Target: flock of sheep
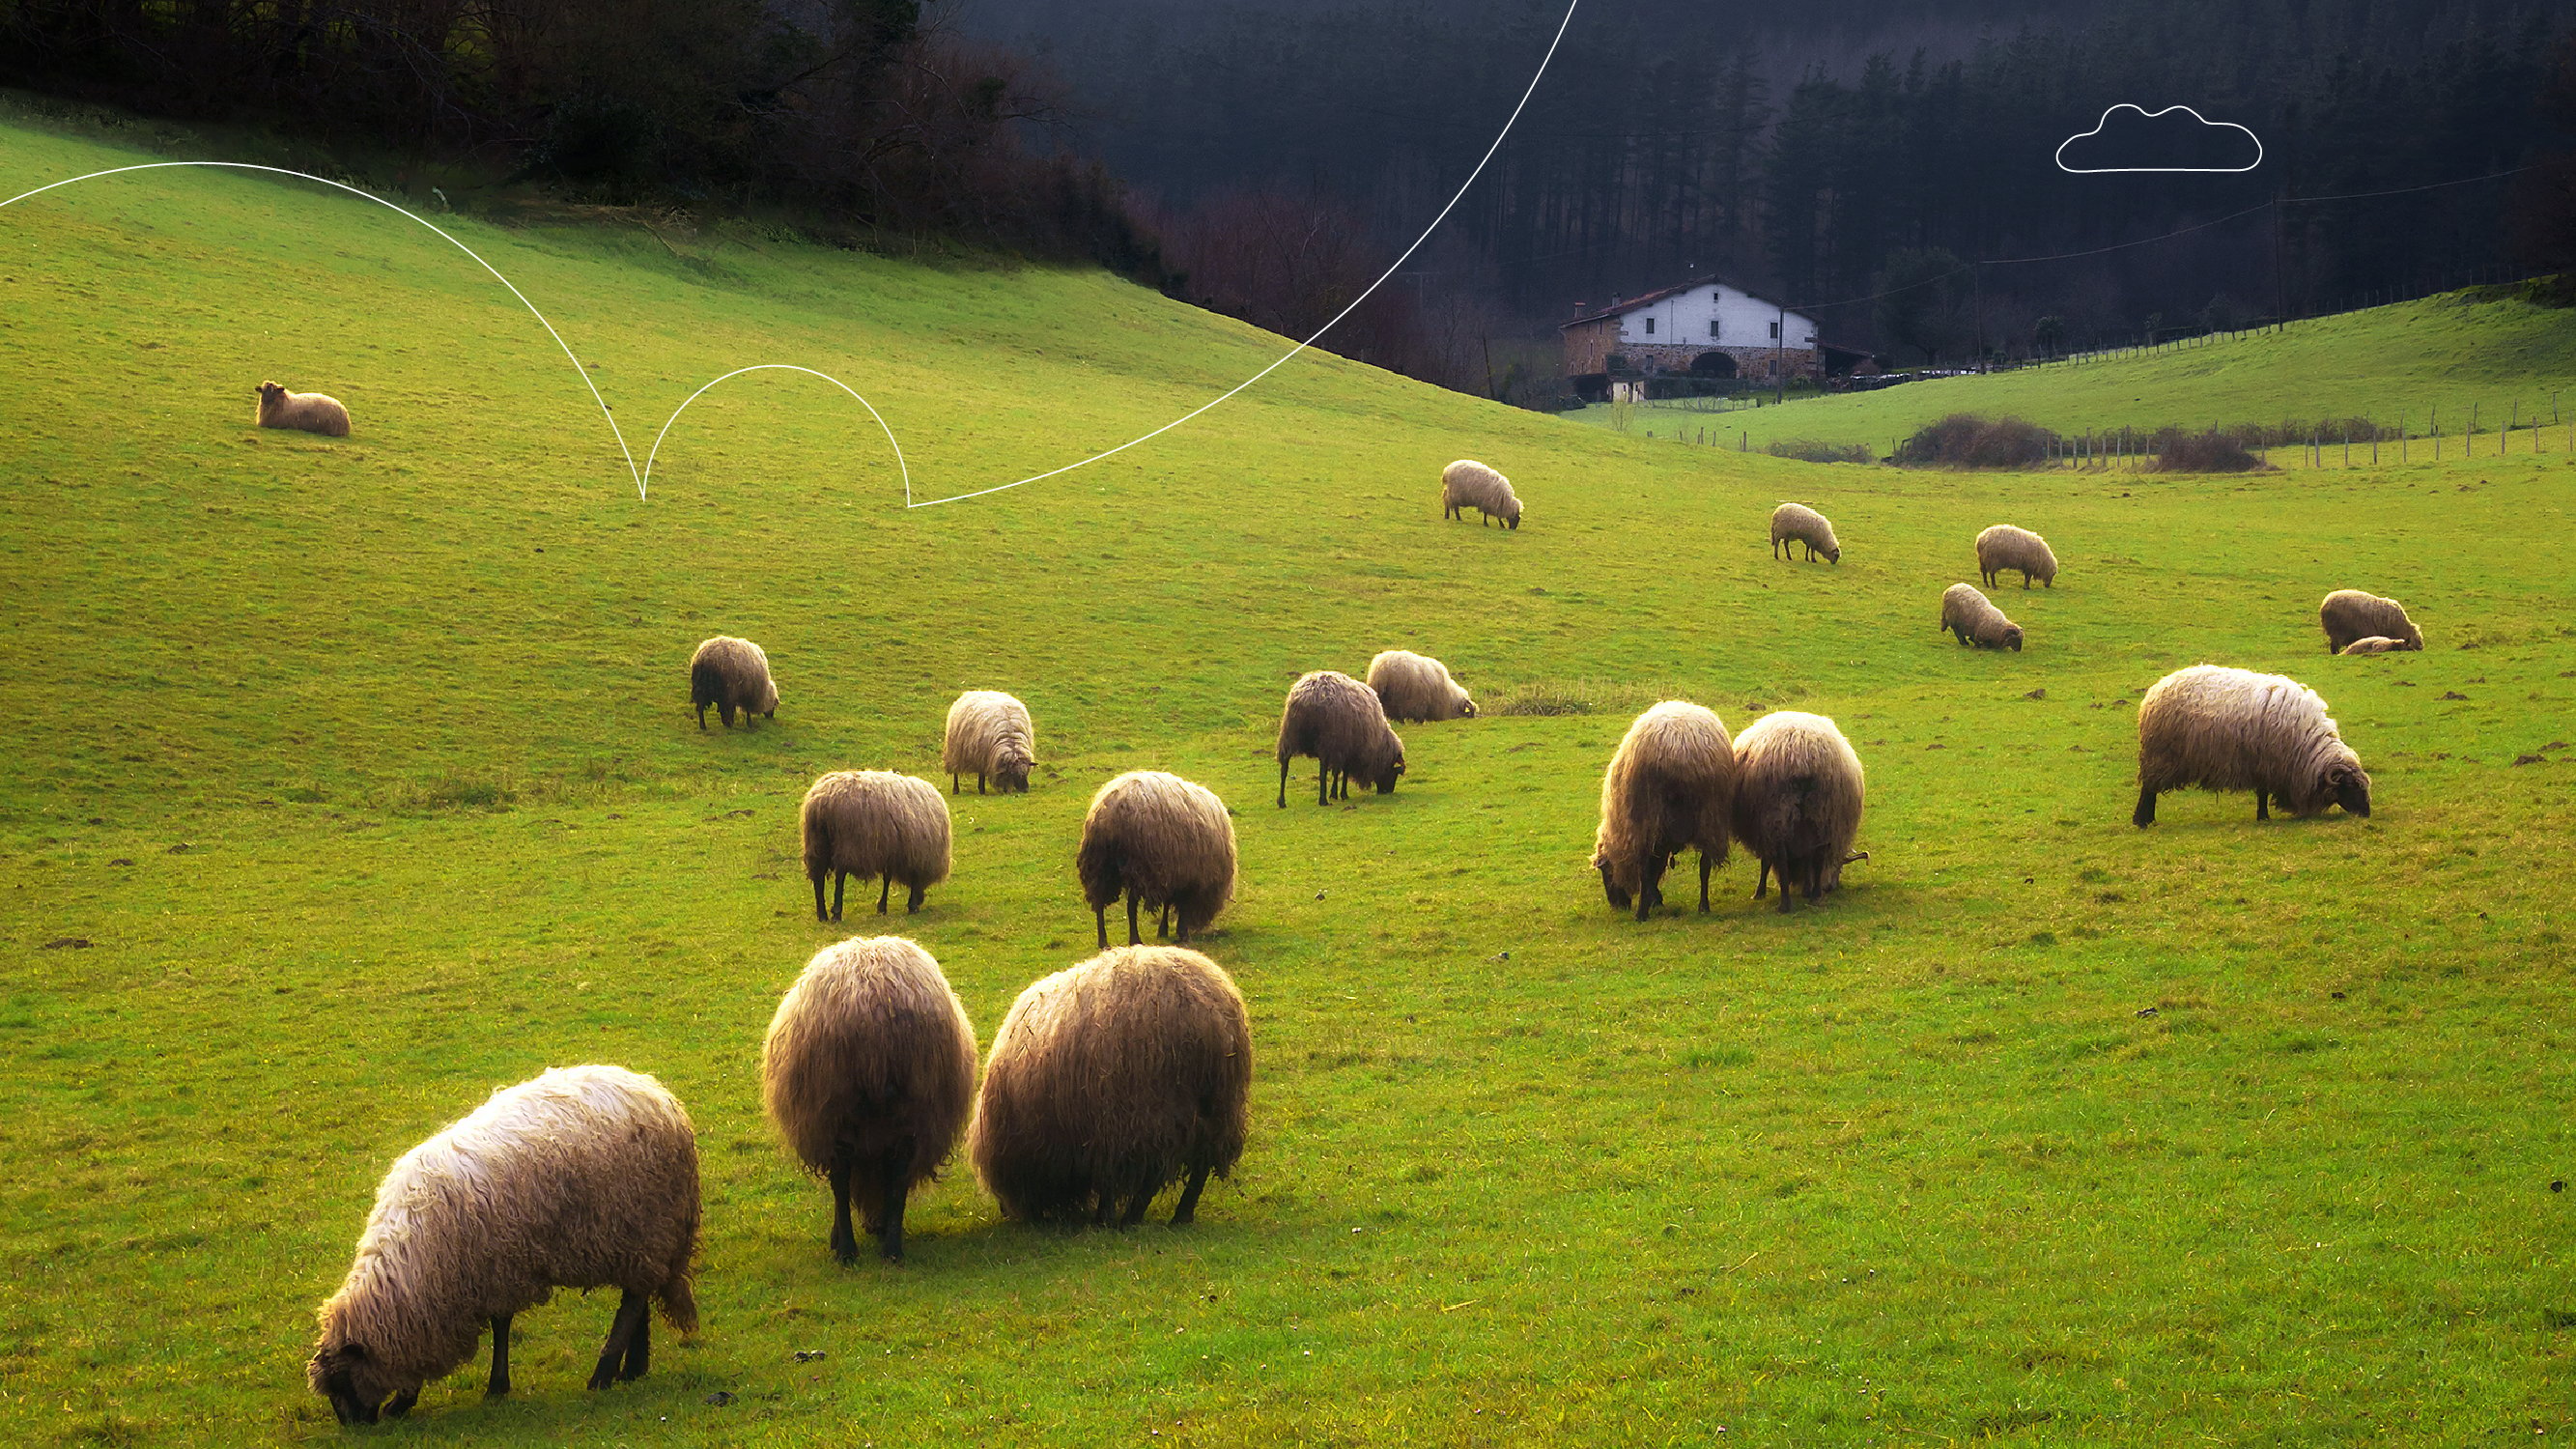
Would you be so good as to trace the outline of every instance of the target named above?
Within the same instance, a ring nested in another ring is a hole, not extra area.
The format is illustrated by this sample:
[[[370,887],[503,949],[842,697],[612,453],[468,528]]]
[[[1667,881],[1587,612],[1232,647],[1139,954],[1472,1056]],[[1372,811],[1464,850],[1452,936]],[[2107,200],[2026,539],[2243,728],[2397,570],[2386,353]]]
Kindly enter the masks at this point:
[[[1114,777],[1089,802],[1074,869],[1095,923],[1099,955],[1028,986],[1007,1013],[978,1079],[976,1033],[932,955],[902,936],[854,937],[817,952],[779,1003],[762,1047],[764,1110],[796,1159],[830,1186],[832,1252],[845,1262],[858,1254],[851,1209],[889,1261],[902,1257],[905,1201],[964,1140],[975,1176],[1010,1218],[1136,1224],[1163,1188],[1183,1185],[1172,1222],[1189,1223],[1208,1176],[1228,1174],[1244,1148],[1251,1059],[1248,1013],[1230,976],[1187,944],[1232,900],[1237,846],[1228,808],[1206,787],[1159,770]],[[324,1304],[308,1379],[345,1423],[407,1412],[425,1384],[465,1364],[491,1329],[491,1395],[509,1392],[510,1319],[560,1288],[618,1287],[623,1295],[589,1384],[595,1389],[647,1372],[653,1303],[683,1333],[696,1325],[690,1275],[701,1215],[694,1130],[683,1107],[651,1077],[595,1064],[554,1070],[511,1088],[402,1156],[383,1179],[344,1286]],[[1770,712],[1733,736],[1711,709],[1667,700],[1636,716],[1605,769],[1592,860],[1608,904],[1645,920],[1680,852],[1698,852],[1701,912],[1709,909],[1709,875],[1738,842],[1759,861],[1755,899],[1778,877],[1781,910],[1832,891],[1851,862],[1866,798],[1861,760],[1830,718],[1796,711]],[[2258,811],[2369,813],[2369,780],[2315,693],[2285,677],[2201,664],[2166,676],[2141,699],[2138,826],[2151,825],[2159,792],[2191,786],[2255,792]],[[1327,669],[1302,675],[1286,695],[1275,744],[1282,809],[1293,760],[1316,760],[1318,805],[1347,796],[1352,781],[1391,794],[1407,764],[1392,724],[1474,718],[1477,705],[1438,659],[1393,649],[1373,658],[1364,681]],[[879,880],[881,915],[900,883],[914,912],[951,866],[949,806],[930,782],[886,770],[825,773],[803,797],[799,828],[817,921],[839,921],[847,879]],[[971,691],[949,709],[941,758],[952,788],[1025,792],[1037,752],[1030,712],[1008,693]],[[761,648],[720,636],[700,645],[689,665],[695,713],[773,718],[780,699]],[[2320,610],[2332,652],[2422,648],[2421,636],[2396,601],[2340,590]],[[1524,510],[1505,477],[1464,459],[1443,470],[1444,518],[1470,506],[1517,529]],[[1963,644],[2019,650],[2023,631],[1964,581],[1945,592],[1940,624]],[[1975,540],[1984,582],[2008,570],[2052,588],[2058,563],[2039,535],[1999,524]],[[1773,555],[1840,561],[1831,522],[1808,507],[1784,503],[1771,518]],[[1124,901],[1129,942],[1111,947],[1107,911]],[[1140,910],[1180,944],[1143,945]]]

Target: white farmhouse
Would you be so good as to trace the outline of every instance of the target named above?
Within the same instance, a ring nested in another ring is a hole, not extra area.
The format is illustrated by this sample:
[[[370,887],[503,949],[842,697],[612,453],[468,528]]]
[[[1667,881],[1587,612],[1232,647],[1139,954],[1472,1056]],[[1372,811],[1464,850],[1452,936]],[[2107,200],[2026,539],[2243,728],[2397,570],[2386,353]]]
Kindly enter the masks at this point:
[[[1756,378],[1769,381],[1853,371],[1869,361],[1861,355],[1821,345],[1816,319],[1753,295],[1724,281],[1707,280],[1677,285],[1616,302],[1608,309],[1584,311],[1562,327],[1567,377],[1580,395],[1606,395],[1613,379],[1627,381],[1661,376],[1709,379]]]

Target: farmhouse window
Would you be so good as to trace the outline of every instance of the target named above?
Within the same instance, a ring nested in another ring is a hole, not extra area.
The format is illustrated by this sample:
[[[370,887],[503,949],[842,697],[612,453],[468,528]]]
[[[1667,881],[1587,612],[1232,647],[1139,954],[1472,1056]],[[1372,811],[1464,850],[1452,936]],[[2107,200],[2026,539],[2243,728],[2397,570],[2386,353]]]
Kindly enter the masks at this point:
[[[1655,318],[1649,317],[1644,320],[1644,330],[1647,335],[1652,335],[1655,330]]]
[[[1770,323],[1770,336],[1777,340],[1781,335],[1781,324],[1777,321]]]
[[[1721,334],[1721,320],[1713,317],[1709,323],[1709,337],[1713,340],[1719,338]]]

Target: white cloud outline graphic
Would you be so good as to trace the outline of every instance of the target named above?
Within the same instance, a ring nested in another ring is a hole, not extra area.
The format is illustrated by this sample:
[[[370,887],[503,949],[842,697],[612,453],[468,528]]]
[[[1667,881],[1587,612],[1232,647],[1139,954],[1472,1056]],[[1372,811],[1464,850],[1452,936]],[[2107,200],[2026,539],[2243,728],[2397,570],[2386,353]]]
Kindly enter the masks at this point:
[[[2259,137],[2247,127],[2236,123],[2210,121],[2191,106],[2178,104],[2150,112],[2135,104],[2123,102],[2106,108],[2093,130],[2071,136],[2061,143],[2054,154],[2055,163],[2061,171],[2071,174],[2175,173],[2226,174],[2248,172],[2258,168],[2265,153]],[[2077,168],[2067,166],[2063,159],[2064,150],[2077,141],[2101,135],[2113,115],[2122,110],[2137,112],[2144,120],[2152,120],[2177,110],[2184,111],[2206,127],[2239,130],[2255,143],[2256,153],[2254,161],[2245,167],[2121,167]]]

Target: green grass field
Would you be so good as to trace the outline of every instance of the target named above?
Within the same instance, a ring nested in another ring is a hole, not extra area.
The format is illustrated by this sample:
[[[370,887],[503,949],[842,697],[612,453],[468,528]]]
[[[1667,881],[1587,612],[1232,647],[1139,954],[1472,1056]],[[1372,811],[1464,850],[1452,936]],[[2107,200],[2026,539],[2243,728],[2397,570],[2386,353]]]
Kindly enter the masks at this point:
[[[2445,457],[2460,456],[2463,429],[2476,424],[2475,457],[2568,454],[2576,445],[2576,315],[2519,301],[2467,302],[2455,294],[2291,323],[2280,331],[2191,340],[2156,350],[1990,375],[1927,380],[1870,392],[1795,399],[1779,406],[1735,407],[1718,414],[1672,405],[1594,406],[1569,416],[1669,444],[1679,435],[1732,449],[1797,439],[1866,444],[1883,459],[1897,440],[1955,411],[2020,416],[2070,435],[2105,431],[2367,418],[2420,439],[2437,420],[2447,439]],[[2509,439],[2497,432],[2519,421]]]
[[[2569,456],[2242,478],[1920,475],[1676,449],[1450,395],[1323,355],[1299,359],[1232,404],[1108,463],[995,497],[908,513],[874,426],[828,385],[775,372],[734,381],[690,410],[641,503],[587,394],[535,322],[445,244],[387,212],[298,182],[192,170],[91,182],[0,211],[0,582],[10,603],[0,793],[0,1442],[43,1444],[1205,1444],[2470,1443],[2570,1430],[2571,1082]],[[831,767],[935,771],[941,714],[964,687],[1009,688],[1033,708],[1044,766],[1027,796],[958,799],[956,871],[900,929],[937,955],[986,1040],[1022,986],[1091,952],[1070,860],[1088,793],[1120,769],[1169,767],[1211,785],[1240,813],[1242,888],[1207,944],[1251,1002],[1257,1053],[1252,1147],[1186,1231],[1048,1232],[1005,1223],[962,1170],[916,1202],[907,1266],[833,1264],[824,1191],[796,1175],[758,1113],[757,1049],[777,995],[836,930],[811,921],[793,818],[804,785]],[[755,236],[682,240],[606,223],[512,228],[456,225],[556,321],[638,444],[704,379],[756,362],[812,365],[869,394],[932,496],[1005,482],[1135,436],[1253,373],[1278,339],[1083,272],[906,265]],[[479,1363],[432,1387],[406,1422],[344,1432],[302,1381],[313,1326],[391,1159],[507,1082],[593,1059],[657,1073],[695,1115],[705,1170],[704,1332],[610,1392],[579,1387],[613,1303],[569,1294],[518,1320],[515,1399],[485,1405]],[[1818,909],[1771,914],[1738,857],[1710,914],[1616,915],[1587,868],[1599,773],[1632,711],[1668,690],[1745,722],[1786,704],[1836,716],[1871,772],[1864,864]],[[2375,815],[2255,824],[2244,797],[2169,797],[2152,832],[2130,827],[2134,700],[2161,673],[2202,659],[2293,672],[2322,690],[2376,779]],[[1440,655],[1480,697],[1574,696],[1594,711],[1413,727],[1399,793],[1275,809],[1271,732],[1288,681],[1395,645]],[[1961,651],[1933,623],[1978,527],[2006,517],[2047,533],[2065,566],[2056,589],[1997,596],[2030,637],[2021,655]],[[688,651],[717,631],[764,643],[785,696],[774,724],[700,734],[686,705]],[[2432,642],[2422,654],[2329,660],[2313,608],[2339,585],[2402,596]],[[1517,534],[1439,520],[1437,469],[1464,454],[1509,472],[1530,508]],[[23,127],[0,131],[0,195],[134,157]],[[250,426],[262,377],[348,401],[358,433],[338,442]],[[1764,519],[1787,496],[1830,513],[1847,549],[1840,567],[1773,562]]]

